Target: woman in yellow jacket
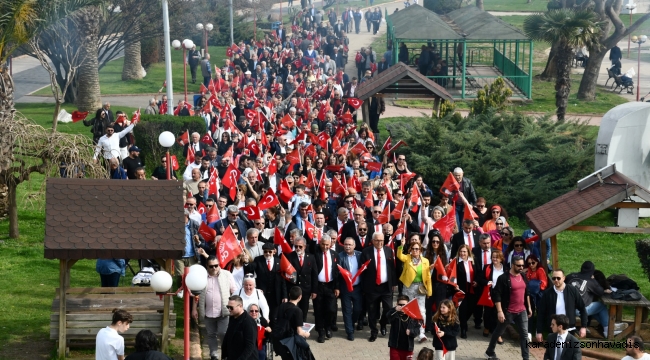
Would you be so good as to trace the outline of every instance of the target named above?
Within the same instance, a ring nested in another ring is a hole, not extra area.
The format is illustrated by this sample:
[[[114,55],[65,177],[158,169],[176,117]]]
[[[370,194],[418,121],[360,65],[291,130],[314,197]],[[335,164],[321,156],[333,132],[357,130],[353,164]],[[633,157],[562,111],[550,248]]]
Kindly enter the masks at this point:
[[[403,294],[408,296],[412,299],[417,299],[418,305],[423,318],[426,319],[426,315],[425,300],[432,295],[432,284],[430,272],[430,265],[428,259],[421,255],[422,251],[422,246],[421,241],[411,242],[409,248],[409,255],[403,253],[403,247],[405,243],[405,237],[402,237],[401,244],[396,251],[398,259],[404,263],[403,271],[399,279],[404,286],[403,290]],[[422,326],[420,329],[419,342],[427,341],[425,330]]]

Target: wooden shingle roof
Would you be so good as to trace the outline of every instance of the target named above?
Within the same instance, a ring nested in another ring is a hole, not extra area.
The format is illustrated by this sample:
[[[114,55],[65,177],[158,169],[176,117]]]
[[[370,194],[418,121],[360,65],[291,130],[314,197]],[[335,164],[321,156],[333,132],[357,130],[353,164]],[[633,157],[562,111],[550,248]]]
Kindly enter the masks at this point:
[[[46,217],[44,245],[46,259],[82,259],[115,258],[147,259],[158,258],[176,259],[182,257],[185,243],[184,216],[182,209],[182,183],[175,181],[124,181],[101,179],[82,179],[48,178],[46,186]]]
[[[388,94],[396,94],[399,98],[399,94],[410,95],[419,95],[423,98],[439,97],[439,98],[453,102],[453,98],[444,88],[425,76],[421,74],[415,69],[401,62],[400,62],[381,73],[376,75],[369,80],[360,84],[355,91],[355,96],[361,100],[365,100],[377,93]]]

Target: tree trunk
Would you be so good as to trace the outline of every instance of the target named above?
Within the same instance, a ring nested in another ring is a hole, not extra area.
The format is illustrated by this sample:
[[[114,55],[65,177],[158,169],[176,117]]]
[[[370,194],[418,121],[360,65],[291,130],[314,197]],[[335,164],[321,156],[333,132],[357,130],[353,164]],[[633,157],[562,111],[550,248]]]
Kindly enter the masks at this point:
[[[0,64],[0,173],[7,170],[12,166],[13,160],[13,154],[14,134],[8,130],[8,124],[13,121],[15,111],[14,104],[14,84],[8,68]]]
[[[596,53],[597,52],[590,51],[590,56],[581,81],[577,95],[578,99],[583,100],[591,101],[595,100],[596,96],[597,79],[598,79],[600,68],[603,60],[606,54],[609,49],[606,48]]]
[[[17,206],[17,195],[16,197],[17,189],[17,184],[13,181],[8,181],[7,187],[8,189],[8,203],[9,233],[9,237],[15,239],[19,238],[19,228]]]
[[[8,190],[5,184],[0,183],[0,219],[4,218],[8,215],[9,203]]]
[[[122,81],[131,80],[137,80],[142,79],[143,75],[142,71],[141,54],[141,44],[139,40],[138,41],[130,40],[124,48],[124,60],[122,76]],[[139,38],[139,25],[134,25],[132,30],[134,33],[134,38]]]
[[[483,11],[484,10],[484,6],[483,2],[485,1],[482,0],[476,0],[476,6],[479,10]]]
[[[543,80],[549,81],[555,78],[557,70],[556,71],[557,65],[557,61],[556,57],[558,53],[557,44],[554,44],[551,48],[545,69],[539,76]]]
[[[53,116],[53,120],[52,131],[55,132],[57,131],[58,119],[58,115],[61,109],[61,104],[59,101],[55,101],[55,107]]]
[[[556,57],[557,61],[556,78],[556,83],[555,88],[556,92],[557,120],[561,122],[565,120],[566,110],[568,105],[568,101],[571,85],[570,75],[573,52],[571,47],[565,44],[561,44],[559,47],[560,53]]]
[[[81,46],[80,55],[83,61],[78,71],[77,82],[76,105],[80,111],[94,111],[101,107],[101,101],[98,68],[98,38],[101,13],[98,7],[93,6],[82,9],[78,17]]]

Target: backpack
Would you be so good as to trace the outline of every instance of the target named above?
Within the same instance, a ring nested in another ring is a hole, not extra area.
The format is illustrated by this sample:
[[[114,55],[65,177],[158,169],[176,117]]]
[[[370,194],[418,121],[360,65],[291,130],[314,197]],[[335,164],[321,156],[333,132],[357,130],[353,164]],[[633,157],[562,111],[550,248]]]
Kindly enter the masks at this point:
[[[611,298],[615,300],[634,301],[638,301],[642,299],[641,295],[638,291],[633,289],[628,289],[630,290],[620,290],[612,293]]]

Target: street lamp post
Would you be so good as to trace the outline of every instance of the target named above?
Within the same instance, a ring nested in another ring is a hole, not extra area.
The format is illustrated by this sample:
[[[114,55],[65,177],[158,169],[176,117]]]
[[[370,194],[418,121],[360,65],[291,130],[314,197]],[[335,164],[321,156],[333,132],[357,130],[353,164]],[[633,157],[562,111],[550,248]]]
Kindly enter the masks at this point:
[[[191,293],[197,295],[196,300],[198,300],[198,293],[207,287],[207,271],[201,264],[197,264],[190,267],[185,267],[181,285],[175,293],[169,293],[173,283],[171,275],[164,271],[158,271],[151,276],[150,284],[152,288],[161,299],[164,296],[173,296],[183,290],[184,308],[184,353],[183,360],[190,360],[190,301]],[[167,342],[167,339],[162,340]]]
[[[641,45],[647,41],[647,37],[646,35],[642,35],[638,37],[636,36],[632,36],[631,38],[631,42],[638,43],[639,46],[638,51],[638,58],[637,77],[637,83],[636,88],[637,92],[636,101],[639,101],[640,97],[640,59]]]
[[[630,27],[632,24],[632,16],[636,8],[636,4],[631,2],[630,2],[626,4],[625,7],[628,11],[630,18],[630,23],[629,21]],[[630,56],[631,36],[631,35],[632,34],[628,35],[628,52],[627,56],[629,60]]]
[[[186,66],[187,68],[186,50],[191,50],[194,46],[193,41],[189,39],[185,39],[182,43],[177,40],[172,41],[172,46],[177,50],[182,48],[183,52],[183,57],[184,77],[184,101],[187,102],[187,85]]]
[[[209,53],[208,48],[208,32],[212,31],[213,30],[213,26],[211,23],[207,23],[205,26],[201,23],[197,23],[199,24],[196,24],[196,29],[203,32],[204,46],[204,55]]]
[[[173,146],[175,142],[174,134],[168,131],[163,131],[159,136],[159,142],[162,147],[167,149],[166,150],[167,175],[167,180],[171,180],[171,157],[169,152],[169,148]]]
[[[168,0],[162,0],[163,20],[165,50],[166,85],[167,91],[167,113],[171,116],[173,113],[173,93],[172,74],[171,57],[170,40],[169,21]]]

